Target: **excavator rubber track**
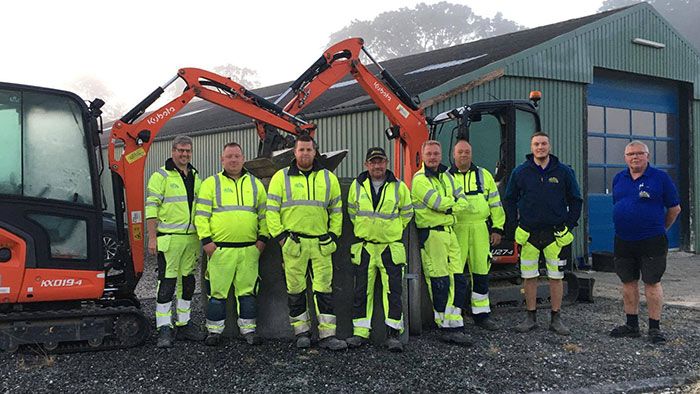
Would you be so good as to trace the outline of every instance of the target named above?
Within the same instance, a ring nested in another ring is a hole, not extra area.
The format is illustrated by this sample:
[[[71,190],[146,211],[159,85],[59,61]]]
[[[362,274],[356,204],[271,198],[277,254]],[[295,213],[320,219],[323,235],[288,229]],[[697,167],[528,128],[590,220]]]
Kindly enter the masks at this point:
[[[114,306],[104,307],[97,304],[73,309],[14,312],[0,314],[0,351],[16,352],[20,346],[39,346],[48,354],[86,352],[129,348],[143,344],[150,334],[150,323],[141,310],[134,306]]]

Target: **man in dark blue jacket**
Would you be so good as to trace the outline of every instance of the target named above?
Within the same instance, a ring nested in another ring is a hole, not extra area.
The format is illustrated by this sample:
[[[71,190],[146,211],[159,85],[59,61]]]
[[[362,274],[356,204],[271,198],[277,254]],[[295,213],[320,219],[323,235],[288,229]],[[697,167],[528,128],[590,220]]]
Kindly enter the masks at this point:
[[[526,160],[513,171],[508,184],[504,200],[506,213],[509,220],[518,220],[518,226],[515,232],[515,242],[521,245],[520,260],[521,276],[523,280],[527,311],[526,319],[515,327],[516,331],[525,333],[536,328],[536,296],[540,253],[544,254],[550,286],[551,310],[551,317],[549,329],[560,335],[569,335],[570,331],[563,323],[559,315],[563,292],[562,280],[565,275],[561,269],[570,253],[570,245],[574,239],[571,231],[576,225],[581,212],[582,200],[577,182],[573,170],[568,166],[560,162],[556,156],[550,154],[551,147],[548,135],[543,132],[537,132],[531,136],[531,154],[526,156]]]

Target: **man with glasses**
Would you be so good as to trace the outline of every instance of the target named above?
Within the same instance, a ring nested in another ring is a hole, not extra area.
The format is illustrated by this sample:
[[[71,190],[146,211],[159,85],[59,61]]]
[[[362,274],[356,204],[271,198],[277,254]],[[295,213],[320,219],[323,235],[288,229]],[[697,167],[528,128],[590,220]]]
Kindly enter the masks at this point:
[[[668,242],[666,233],[675,221],[681,210],[679,196],[677,190],[668,174],[651,166],[649,162],[649,149],[643,142],[634,140],[625,147],[625,161],[628,167],[616,175],[613,181],[613,218],[615,229],[614,258],[615,271],[622,282],[623,302],[626,319],[626,323],[613,329],[609,334],[613,337],[640,337],[638,317],[640,296],[638,284],[640,277],[644,283],[649,319],[648,338],[653,343],[665,342],[665,338],[660,329],[660,320],[663,301],[663,292],[660,280],[665,271]]]
[[[171,158],[167,159],[164,166],[155,171],[149,179],[147,187],[148,191],[145,207],[148,237],[148,253],[157,257],[158,279],[156,314],[156,324],[159,336],[157,344],[158,348],[168,348],[173,346],[172,302],[179,278],[183,287],[178,292],[176,311],[177,338],[196,341],[204,340],[205,334],[190,322],[190,307],[195,288],[195,278],[193,273],[200,250],[199,242],[194,223],[195,200],[201,184],[197,171],[190,163],[192,156],[192,138],[185,136],[177,136],[172,143]]]

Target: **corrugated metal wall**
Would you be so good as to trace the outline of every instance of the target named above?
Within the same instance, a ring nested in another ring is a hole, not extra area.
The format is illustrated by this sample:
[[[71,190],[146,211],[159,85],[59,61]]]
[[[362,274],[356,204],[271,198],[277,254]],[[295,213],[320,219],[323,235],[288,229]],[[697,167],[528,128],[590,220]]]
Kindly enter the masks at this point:
[[[504,74],[592,83],[593,79],[593,66],[693,83],[695,99],[700,99],[700,54],[669,24],[649,5],[644,4],[605,18],[544,44],[523,52],[516,56],[514,61],[506,66]],[[658,49],[632,43],[636,37],[665,44],[666,48]]]

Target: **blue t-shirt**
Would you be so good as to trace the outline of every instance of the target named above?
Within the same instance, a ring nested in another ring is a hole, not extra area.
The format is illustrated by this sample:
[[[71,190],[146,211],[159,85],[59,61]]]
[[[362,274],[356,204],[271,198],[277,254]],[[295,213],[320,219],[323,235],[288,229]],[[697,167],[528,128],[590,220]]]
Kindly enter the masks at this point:
[[[613,218],[616,236],[624,240],[633,241],[648,239],[664,234],[666,230],[664,226],[665,222],[666,209],[680,204],[678,192],[669,175],[665,172],[648,165],[644,173],[637,179],[633,180],[628,169],[623,170],[616,175],[613,181]]]

